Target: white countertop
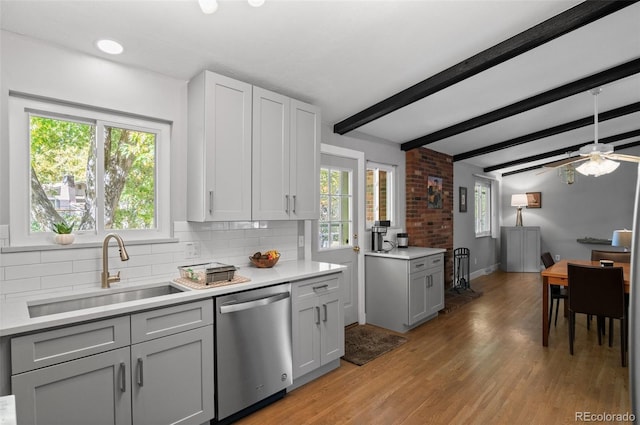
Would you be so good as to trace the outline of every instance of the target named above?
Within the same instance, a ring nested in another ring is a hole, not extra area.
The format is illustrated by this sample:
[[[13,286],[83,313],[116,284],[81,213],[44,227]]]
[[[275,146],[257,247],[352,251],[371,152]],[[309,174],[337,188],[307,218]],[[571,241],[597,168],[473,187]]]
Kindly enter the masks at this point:
[[[392,258],[406,260],[410,260],[423,257],[446,252],[446,250],[442,248],[437,248],[415,247],[410,246],[407,248],[395,248],[389,251],[385,252],[379,252],[369,251],[365,252],[365,256],[370,256]]]
[[[29,318],[28,305],[76,298],[80,296],[103,295],[125,289],[132,289],[147,286],[156,286],[164,282],[160,281],[124,285],[112,284],[112,289],[99,289],[88,291],[67,292],[63,295],[52,298],[50,294],[43,296],[41,300],[34,299],[29,301],[7,302],[0,304],[0,336],[6,336],[58,326],[68,325],[79,322],[126,314],[145,309],[157,308],[235,292],[258,288],[275,284],[300,280],[333,273],[340,272],[347,267],[341,265],[318,262],[300,260],[279,262],[273,268],[263,269],[247,266],[239,268],[235,274],[251,279],[247,282],[207,289],[191,289],[176,283],[172,283],[185,289],[185,292],[91,308],[33,318]]]

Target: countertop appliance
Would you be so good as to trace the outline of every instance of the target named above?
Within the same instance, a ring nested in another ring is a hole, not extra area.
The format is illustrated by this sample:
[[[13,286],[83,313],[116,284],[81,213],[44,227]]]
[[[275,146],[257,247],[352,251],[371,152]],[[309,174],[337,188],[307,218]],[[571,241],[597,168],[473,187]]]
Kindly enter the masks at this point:
[[[397,239],[397,248],[408,248],[409,244],[409,240],[408,233],[397,233],[396,237]]]
[[[291,295],[291,283],[287,283],[216,297],[216,369],[217,419],[219,423],[230,423],[266,404],[284,396],[286,389],[292,382]]]
[[[371,250],[375,252],[380,252],[384,250],[383,243],[384,245],[384,236],[386,235],[388,227],[390,226],[390,221],[375,221],[371,229],[371,244],[372,242]]]

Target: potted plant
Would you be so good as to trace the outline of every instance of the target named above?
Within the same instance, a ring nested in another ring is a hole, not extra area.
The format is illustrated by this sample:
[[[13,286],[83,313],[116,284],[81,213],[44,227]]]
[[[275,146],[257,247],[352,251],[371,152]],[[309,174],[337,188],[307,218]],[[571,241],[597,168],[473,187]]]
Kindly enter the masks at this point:
[[[54,223],[52,230],[56,234],[54,238],[55,242],[62,245],[72,244],[75,238],[72,232],[74,226],[73,224],[69,225],[65,222]]]

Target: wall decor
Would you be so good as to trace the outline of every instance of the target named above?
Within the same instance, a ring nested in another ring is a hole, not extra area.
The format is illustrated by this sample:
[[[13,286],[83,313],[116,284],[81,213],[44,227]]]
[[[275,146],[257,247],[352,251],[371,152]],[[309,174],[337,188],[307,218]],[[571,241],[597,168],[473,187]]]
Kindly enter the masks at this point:
[[[541,192],[526,192],[528,203],[527,208],[541,208]]]
[[[428,208],[442,208],[442,197],[443,191],[442,178],[429,176],[428,179],[428,191],[427,195],[428,201]]]
[[[459,187],[459,212],[467,212],[467,188],[465,187]]]

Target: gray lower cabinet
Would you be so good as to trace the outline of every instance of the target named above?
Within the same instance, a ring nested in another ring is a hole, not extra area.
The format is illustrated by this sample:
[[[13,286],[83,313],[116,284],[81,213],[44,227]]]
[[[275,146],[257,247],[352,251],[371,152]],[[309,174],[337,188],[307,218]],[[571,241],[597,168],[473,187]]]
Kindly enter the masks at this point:
[[[17,424],[135,424],[201,424],[214,418],[214,391],[213,308],[212,299],[160,309],[16,337],[11,340],[12,364],[12,393],[16,395]]]
[[[213,329],[211,325],[203,327],[131,346],[132,394],[132,405],[133,425],[177,424],[200,424],[214,417],[213,402]]]
[[[16,413],[19,424],[75,425],[100,424],[131,424],[130,349],[127,347],[98,354],[12,376],[12,391],[16,398]]]
[[[366,256],[366,321],[371,324],[400,332],[404,332],[436,316],[444,306],[444,258],[442,253],[409,260],[389,257]]]
[[[315,370],[344,355],[344,320],[339,275],[331,275],[323,277],[310,279],[292,283],[292,316],[293,376],[294,380]]]
[[[540,227],[536,226],[516,226],[514,227],[501,227],[501,269],[507,272],[540,272]]]

